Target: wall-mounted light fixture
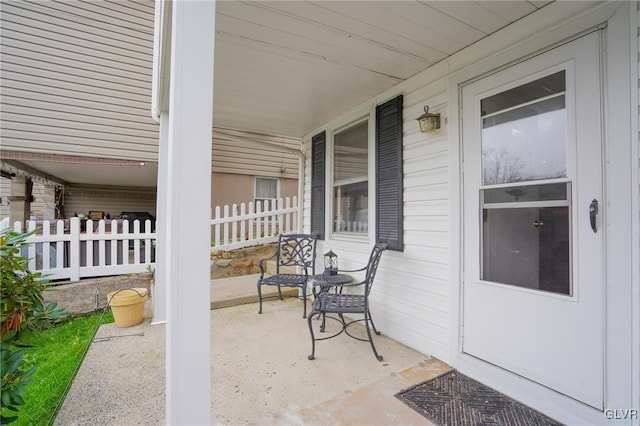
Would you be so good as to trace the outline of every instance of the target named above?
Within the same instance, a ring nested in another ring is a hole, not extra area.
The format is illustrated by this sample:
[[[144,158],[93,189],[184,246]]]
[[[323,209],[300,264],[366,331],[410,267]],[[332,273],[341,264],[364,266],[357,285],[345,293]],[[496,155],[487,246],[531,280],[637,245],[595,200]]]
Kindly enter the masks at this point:
[[[440,114],[432,114],[428,112],[430,106],[426,105],[424,108],[425,113],[416,119],[419,123],[421,132],[426,133],[434,131],[441,128],[440,121]]]

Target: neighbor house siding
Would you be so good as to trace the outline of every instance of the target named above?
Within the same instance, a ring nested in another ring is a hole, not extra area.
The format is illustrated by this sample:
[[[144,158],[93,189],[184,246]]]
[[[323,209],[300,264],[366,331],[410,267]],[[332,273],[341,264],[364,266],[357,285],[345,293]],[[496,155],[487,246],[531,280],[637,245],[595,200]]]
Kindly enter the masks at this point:
[[[21,2],[0,2],[2,18],[1,50],[2,56],[1,68],[2,78],[0,85],[3,106],[0,116],[3,124],[1,132],[3,150],[53,153],[140,160],[157,160],[158,127],[150,117],[154,5],[153,1],[140,1],[99,3],[91,2]]]
[[[259,134],[228,129],[214,128],[212,152],[212,171],[222,173],[234,173],[255,176],[276,177],[290,179],[298,179],[299,156],[295,151],[299,152],[301,148],[301,140],[288,137]]]
[[[156,192],[155,188],[133,188],[81,185],[65,186],[64,205],[64,213],[66,218],[73,217],[76,213],[81,214],[88,215],[90,211],[101,211],[110,214],[111,218],[115,218],[124,211],[147,212],[156,217]]]
[[[254,176],[226,173],[214,172],[212,175],[211,203],[212,207],[245,203],[251,202],[255,198],[254,189]],[[280,181],[280,195],[282,198],[293,197],[298,195],[297,179],[290,179],[282,178]]]

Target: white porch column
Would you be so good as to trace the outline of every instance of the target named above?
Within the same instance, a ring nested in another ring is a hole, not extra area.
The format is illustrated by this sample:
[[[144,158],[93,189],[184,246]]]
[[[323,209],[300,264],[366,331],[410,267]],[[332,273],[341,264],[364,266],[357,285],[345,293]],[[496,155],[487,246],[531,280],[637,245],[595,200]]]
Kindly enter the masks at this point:
[[[211,417],[210,348],[210,272],[209,267],[210,245],[210,204],[214,49],[215,27],[215,1],[188,2],[174,1],[172,7],[172,19],[169,116],[168,131],[167,215],[162,220],[167,222],[166,250],[168,260],[166,346],[166,423],[170,425],[209,425]]]

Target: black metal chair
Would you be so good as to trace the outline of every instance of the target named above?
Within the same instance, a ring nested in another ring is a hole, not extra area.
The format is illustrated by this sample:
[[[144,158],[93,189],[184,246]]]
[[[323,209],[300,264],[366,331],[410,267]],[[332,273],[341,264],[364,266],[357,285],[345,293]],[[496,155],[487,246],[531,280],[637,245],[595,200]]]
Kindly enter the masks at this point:
[[[307,319],[312,341],[312,351],[308,358],[313,361],[315,352],[315,342],[332,338],[337,336],[343,332],[355,339],[369,342],[377,360],[382,361],[383,356],[378,354],[373,341],[369,324],[377,336],[380,334],[373,322],[369,308],[369,296],[381,256],[387,245],[383,243],[378,243],[373,248],[367,265],[361,269],[353,270],[343,270],[338,272],[349,272],[366,271],[364,280],[359,282],[336,285],[332,286],[335,292],[331,291],[326,282],[319,282],[320,291],[312,306],[312,310]],[[329,318],[340,322],[342,327],[340,331],[327,337],[315,338],[312,321],[314,316],[322,315],[322,323],[319,331],[324,332],[326,319]],[[368,339],[361,338],[349,333],[348,327],[355,322],[365,322]],[[363,318],[347,322],[342,314],[363,314]],[[359,293],[342,293],[344,288],[361,288]],[[339,315],[337,319],[327,314]]]
[[[307,286],[308,278],[315,273],[315,260],[317,236],[305,234],[281,234],[278,238],[278,242],[276,252],[272,257],[260,260],[258,264],[260,271],[260,277],[257,282],[257,287],[260,305],[259,314],[262,314],[262,295],[261,286],[266,285],[277,286],[280,300],[283,300],[281,289],[282,286],[289,287],[296,287],[302,289],[302,297],[304,305],[303,318],[306,318],[307,302]],[[276,259],[276,275],[265,276],[266,269],[265,262]],[[296,273],[286,273],[285,267],[297,268]]]

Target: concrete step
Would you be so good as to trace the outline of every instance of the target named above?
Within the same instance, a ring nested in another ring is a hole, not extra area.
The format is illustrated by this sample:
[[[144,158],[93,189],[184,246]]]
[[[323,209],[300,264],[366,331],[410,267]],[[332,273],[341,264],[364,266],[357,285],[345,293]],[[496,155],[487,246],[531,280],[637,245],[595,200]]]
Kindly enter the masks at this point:
[[[256,303],[258,302],[257,284],[260,274],[252,274],[243,276],[215,279],[210,281],[211,289],[211,309],[217,309],[245,304]],[[277,287],[273,286],[262,286],[262,290],[263,300],[278,297]],[[282,287],[282,291],[283,297],[297,297],[298,293],[298,288],[292,288]]]

